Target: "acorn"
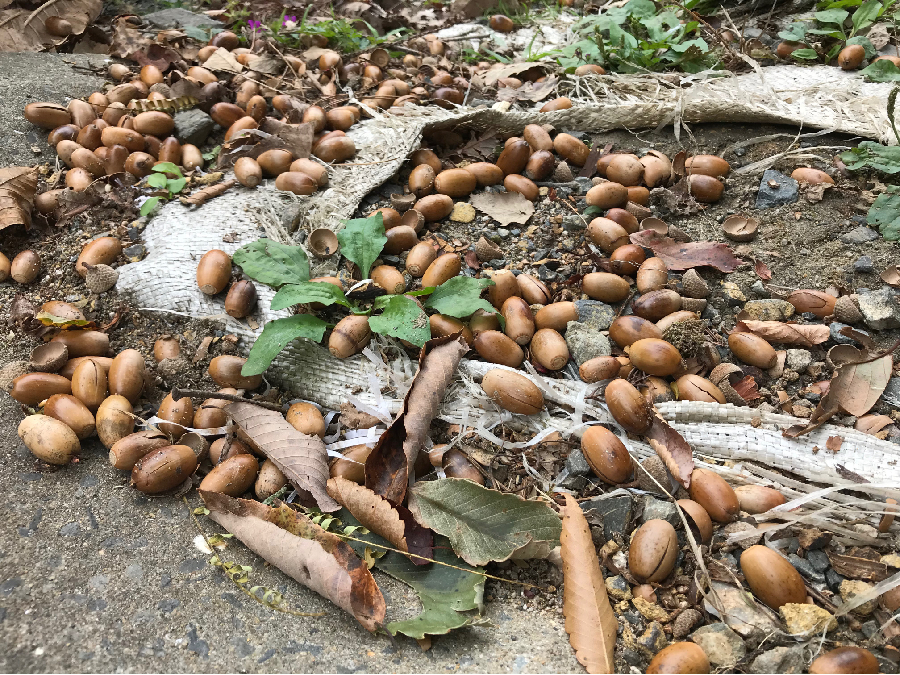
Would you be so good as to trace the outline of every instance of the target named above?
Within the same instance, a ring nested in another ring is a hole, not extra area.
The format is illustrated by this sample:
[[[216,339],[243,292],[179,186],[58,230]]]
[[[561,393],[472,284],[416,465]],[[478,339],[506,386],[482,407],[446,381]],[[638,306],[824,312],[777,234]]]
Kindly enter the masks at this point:
[[[519,414],[531,415],[539,413],[543,407],[544,399],[540,389],[526,376],[510,371],[499,369],[493,369],[486,373],[482,381],[482,388],[489,397],[506,410]]]
[[[635,342],[642,339],[651,338],[662,339],[662,332],[654,323],[643,318],[633,315],[627,315],[616,318],[610,326],[609,331],[609,337],[618,345],[623,348],[631,345]]]
[[[763,513],[786,502],[785,497],[776,489],[764,486],[756,485],[745,485],[734,488],[741,510],[752,515]]]
[[[729,484],[717,474],[706,469],[695,468],[691,475],[689,491],[691,499],[703,507],[714,521],[722,523],[727,523],[735,521],[740,513],[740,508],[737,496]]]
[[[417,278],[422,276],[436,258],[437,254],[434,248],[430,243],[424,242],[419,242],[410,249],[406,259],[406,271],[412,276]]]
[[[243,375],[241,372],[246,362],[245,358],[232,355],[219,355],[212,359],[208,368],[208,375],[221,387],[231,387],[237,389],[254,390],[262,384],[262,375]]]
[[[85,284],[89,291],[99,295],[113,288],[117,282],[119,275],[118,270],[105,264],[99,264],[95,265],[86,265]]]
[[[838,674],[849,673],[879,673],[881,666],[876,657],[867,649],[855,646],[846,646],[833,649],[821,655],[810,664],[808,671],[811,675],[827,674],[832,673]]]
[[[527,345],[531,340],[535,332],[534,318],[531,308],[525,300],[517,296],[512,296],[505,301],[501,309],[501,313],[505,321],[504,332],[517,343],[521,345]]]
[[[798,313],[810,312],[820,318],[824,318],[833,314],[837,298],[827,293],[815,290],[805,289],[795,291],[788,295],[786,301],[792,304]]]
[[[603,272],[593,272],[585,275],[582,280],[582,291],[592,299],[610,303],[616,303],[626,299],[630,292],[629,283],[619,275]]]
[[[506,16],[497,14],[490,17],[489,26],[492,30],[503,33],[510,33],[514,28],[513,20]]]
[[[434,260],[429,266],[422,277],[422,287],[426,288],[439,286],[454,277],[458,275],[461,270],[461,261],[459,257],[456,253],[445,253]]]
[[[856,303],[851,296],[839,296],[835,302],[833,313],[834,319],[839,322],[851,325],[857,324],[863,322],[863,317]]]
[[[609,383],[604,393],[605,400],[610,413],[616,421],[620,425],[628,432],[636,434],[642,434],[649,429],[653,420],[651,407],[632,384],[623,379],[614,379]]]
[[[618,485],[629,481],[633,472],[632,460],[625,446],[615,434],[604,427],[597,425],[586,428],[581,440],[581,450],[586,460],[595,474],[605,482],[611,485]]]
[[[639,292],[643,294],[662,289],[668,283],[668,271],[664,262],[659,257],[652,257],[645,260],[641,265],[636,275],[636,285]]]
[[[347,358],[361,352],[368,344],[371,338],[371,333],[366,316],[348,315],[339,321],[333,330],[328,343],[329,350],[334,357],[341,358]]]
[[[729,163],[720,157],[712,155],[696,155],[685,159],[685,169],[687,174],[698,174],[713,177],[722,177],[727,176],[730,171],[730,167]]]
[[[634,314],[651,321],[658,321],[668,315],[681,309],[681,297],[677,292],[670,289],[660,289],[658,290],[648,291],[632,303],[632,307]]]
[[[193,421],[194,415],[193,405],[189,397],[184,397],[176,401],[169,392],[160,404],[157,417],[173,423],[161,423],[157,425],[160,431],[177,440],[184,434]]]
[[[535,360],[543,367],[553,371],[562,369],[569,360],[569,351],[565,340],[560,333],[551,328],[542,328],[535,332],[530,343],[531,353]]]
[[[204,254],[198,264],[196,275],[198,286],[203,293],[209,295],[216,295],[226,288],[231,278],[231,257],[223,251],[217,249],[213,249]]]
[[[729,334],[728,341],[729,347],[733,354],[742,362],[763,369],[768,369],[775,366],[778,359],[775,349],[764,339],[752,333],[743,332]]]
[[[579,368],[579,375],[582,380],[587,383],[594,383],[606,380],[610,380],[618,377],[621,365],[617,358],[612,356],[598,356],[584,362]]]
[[[40,256],[32,250],[24,250],[15,256],[11,262],[9,275],[16,282],[22,284],[29,284],[37,279],[40,271],[41,261]]]
[[[565,332],[568,322],[578,320],[579,316],[577,308],[574,302],[566,301],[547,304],[535,313],[534,318],[535,324],[537,329],[547,328],[551,328],[561,333]]]
[[[549,112],[572,108],[572,100],[567,97],[560,97],[547,102],[540,110],[540,112]],[[583,165],[583,161],[579,166]]]
[[[632,363],[635,367],[649,375],[660,376],[668,376],[673,374],[681,368],[681,355],[675,347],[662,339],[645,338],[636,341],[630,345],[629,354]]]
[[[257,291],[252,281],[248,280],[239,280],[233,284],[229,290],[224,303],[226,313],[231,316],[237,318],[241,318],[245,317],[251,313],[255,307],[257,300]]]
[[[712,521],[707,512],[701,505],[690,499],[681,499],[676,502],[684,511],[689,523],[694,525],[699,535],[698,543],[707,544],[711,541],[713,534],[713,528]]]
[[[60,420],[44,415],[29,415],[19,423],[17,432],[22,441],[35,457],[49,464],[60,465],[68,464],[74,456],[80,452],[81,448],[79,440],[75,432]]]
[[[632,538],[629,546],[628,561],[629,570],[634,578],[642,582],[659,582],[665,579],[674,569],[679,550],[677,535],[673,526],[665,520],[653,519],[645,522],[636,532]]]
[[[149,494],[158,494],[174,489],[186,481],[195,471],[198,463],[196,453],[187,445],[170,445],[152,451],[137,461],[132,471],[131,485],[140,491]]]
[[[807,167],[801,167],[796,169],[791,173],[791,177],[799,183],[816,184],[834,184],[834,179],[829,175],[823,171]]]
[[[754,545],[745,550],[740,557],[740,566],[745,578],[753,593],[763,603],[776,610],[788,603],[802,604],[806,602],[807,594],[804,582],[799,573],[790,562],[774,550],[762,545]],[[833,672],[828,670],[821,672]]]
[[[646,674],[681,673],[709,674],[711,669],[708,657],[701,647],[693,642],[677,642],[667,646],[656,654],[651,660],[646,670]]]
[[[470,480],[480,485],[484,485],[484,478],[474,465],[469,460],[464,453],[456,448],[453,448],[441,454],[441,466],[447,478],[454,478]]]
[[[514,368],[520,366],[524,359],[524,352],[517,342],[498,330],[484,330],[475,336],[473,346],[480,356],[487,361]]]

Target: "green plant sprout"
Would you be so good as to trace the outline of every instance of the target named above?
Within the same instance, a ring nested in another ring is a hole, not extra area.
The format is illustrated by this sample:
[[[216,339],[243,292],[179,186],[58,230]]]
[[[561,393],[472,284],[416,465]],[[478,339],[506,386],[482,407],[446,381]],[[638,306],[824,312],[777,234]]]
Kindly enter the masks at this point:
[[[152,196],[141,205],[140,215],[145,216],[151,213],[160,201],[168,201],[183,190],[187,182],[178,166],[170,162],[157,163],[152,169],[152,173],[145,180],[147,186],[160,190],[165,190],[166,194],[162,196]],[[175,178],[169,178],[172,174]]]

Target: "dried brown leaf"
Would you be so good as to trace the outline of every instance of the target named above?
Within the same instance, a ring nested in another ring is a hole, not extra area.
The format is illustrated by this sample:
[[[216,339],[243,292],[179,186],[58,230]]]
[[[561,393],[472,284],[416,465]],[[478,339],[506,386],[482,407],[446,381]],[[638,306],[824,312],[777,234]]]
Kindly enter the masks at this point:
[[[890,266],[881,273],[880,278],[887,284],[893,287],[900,287],[900,269],[896,266]]]
[[[830,387],[828,396],[833,398],[842,409],[848,413],[858,417],[868,412],[877,401],[885,389],[891,376],[893,361],[889,354],[873,361],[854,364],[846,364],[839,367],[836,375],[833,379]]]
[[[655,410],[654,419],[649,430],[645,434],[648,441],[674,478],[687,489],[690,485],[691,475],[694,469],[694,464],[691,447],[678,432],[671,428]]]
[[[731,249],[727,244],[716,242],[697,242],[681,243],[671,238],[660,235],[653,230],[647,229],[631,234],[630,238],[631,242],[651,249],[666,265],[670,271],[681,271],[696,267],[709,266],[723,272],[733,272],[743,261],[735,257]]]
[[[772,276],[772,273],[769,267],[761,260],[756,259],[754,262],[754,270],[757,276],[761,279],[765,281],[771,280]]]
[[[320,437],[303,434],[290,425],[280,413],[248,403],[231,403],[224,408],[234,421],[260,449],[281,471],[301,494],[311,494],[321,511],[330,512],[339,510],[341,506],[328,495],[326,485],[329,475],[325,445]]]
[[[322,529],[303,514],[284,505],[273,508],[252,500],[236,499],[220,493],[201,490],[200,494],[209,510],[211,518],[243,542],[246,546],[283,572],[331,601],[355,617],[363,627],[372,632],[383,626],[386,608],[384,599],[366,564],[359,559],[351,547],[336,535]]]
[[[546,98],[554,92],[559,82],[557,78],[551,75],[541,82],[526,82],[517,88],[507,87],[500,88],[497,93],[497,99],[501,101],[508,101],[512,102],[521,101],[537,102]]]
[[[31,226],[31,215],[38,177],[35,169],[27,167],[7,167],[0,170],[0,230],[13,225],[21,224],[28,230]]]
[[[609,600],[604,580],[587,521],[579,505],[572,496],[565,494],[565,505],[559,509],[562,517],[561,554],[563,565],[564,585],[563,611],[565,618],[565,628],[578,661],[583,665],[588,673],[614,673],[614,651],[618,624]]]
[[[825,342],[830,338],[830,332],[828,326],[815,324],[797,324],[774,321],[758,321],[746,320],[739,323],[738,329],[744,328],[769,342],[797,345],[809,347]]]
[[[193,193],[189,196],[180,200],[183,204],[190,205],[201,205],[210,199],[221,195],[232,187],[237,184],[237,180],[231,179],[217,184],[211,185]]]
[[[437,412],[446,390],[451,383],[461,358],[468,348],[464,340],[457,334],[428,341],[420,351],[419,369],[405,398],[403,410],[381,437],[366,462],[365,474],[367,487],[394,504],[400,504],[405,496],[409,479],[409,472],[428,436],[430,424]]]
[[[858,419],[855,425],[856,429],[870,435],[876,435],[887,426],[893,423],[893,419],[886,415],[864,415]]]
[[[546,68],[546,64],[535,62],[524,62],[520,63],[511,64],[498,68],[493,68],[475,75],[472,79],[472,85],[480,88],[493,86],[501,79],[509,77],[514,77],[533,68]],[[472,0],[476,2],[485,0]]]
[[[830,451],[833,455],[840,451],[843,440],[840,436],[829,436],[826,441],[826,449]]]
[[[745,401],[749,401],[761,398],[761,395],[757,388],[757,384],[753,376],[747,375],[732,385],[733,390]]]
[[[877,583],[886,579],[892,574],[890,568],[886,563],[861,557],[834,553],[826,551],[832,566],[838,574],[851,579],[864,580]]]
[[[68,38],[51,35],[47,30],[45,24],[46,19],[52,16],[62,16],[72,25],[72,35],[80,35],[100,15],[103,5],[102,0],[51,0],[36,3],[36,9],[16,7],[9,7],[0,11],[0,52],[42,51],[54,45],[64,42]]]
[[[368,488],[341,477],[328,479],[327,488],[329,494],[352,514],[362,525],[390,542],[397,549],[431,559],[433,552],[433,537],[432,532],[417,523],[408,509],[402,506],[395,507]],[[428,560],[412,556],[410,560],[415,564],[428,564]]]
[[[164,72],[173,64],[184,60],[183,56],[173,49],[157,43],[150,43],[146,48],[128,55],[129,58],[135,61],[141,66],[152,65]]]
[[[525,224],[534,213],[534,204],[520,193],[516,192],[490,193],[481,192],[470,197],[470,203],[477,209],[500,223],[505,227],[512,223]]]

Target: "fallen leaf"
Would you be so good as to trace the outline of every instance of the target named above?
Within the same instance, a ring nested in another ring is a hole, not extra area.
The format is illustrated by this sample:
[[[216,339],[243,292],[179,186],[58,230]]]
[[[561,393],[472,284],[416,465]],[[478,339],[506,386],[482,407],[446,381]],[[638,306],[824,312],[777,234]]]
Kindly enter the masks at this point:
[[[564,493],[565,505],[559,509],[562,516],[561,537],[561,554],[563,565],[564,584],[563,613],[565,617],[565,628],[577,659],[585,668],[588,673],[614,673],[614,652],[618,623],[612,609],[589,527],[581,508],[572,496]]]
[[[130,58],[134,55],[140,53],[151,40],[144,37],[140,30],[134,25],[133,21],[140,20],[136,16],[117,16],[112,25],[112,38],[109,50],[109,55],[121,58]]]
[[[467,251],[464,256],[464,260],[469,268],[478,271],[481,267],[481,266],[477,258],[475,251]]]
[[[42,51],[53,45],[60,44],[69,38],[50,35],[45,26],[46,19],[52,16],[62,16],[72,25],[72,35],[80,35],[101,13],[103,6],[102,0],[53,0],[36,4],[36,9],[16,7],[9,7],[0,11],[0,52]]]
[[[890,266],[881,273],[880,278],[887,284],[893,287],[900,287],[900,269],[896,266]]]
[[[803,186],[802,192],[805,199],[811,203],[817,203],[822,201],[826,190],[835,187],[832,184],[820,183],[818,184],[807,184]]]
[[[654,419],[649,430],[644,434],[651,446],[656,452],[674,478],[686,489],[690,487],[691,475],[694,469],[694,464],[691,447],[678,432],[671,428],[655,410]]]
[[[469,349],[464,341],[458,334],[427,341],[420,352],[419,369],[405,398],[403,410],[383,434],[367,459],[365,468],[366,486],[395,505],[403,501],[408,486],[410,469],[413,465],[428,436],[430,425],[439,408],[445,392],[452,381],[461,357]]]
[[[472,196],[469,203],[505,227],[512,223],[525,224],[534,213],[534,204],[520,193],[516,192],[490,193],[482,192]]]
[[[499,132],[495,129],[490,129],[479,135],[477,135],[470,141],[464,145],[452,151],[452,156],[468,159],[485,160],[493,155],[498,144],[497,136]]]
[[[145,48],[127,55],[132,60],[136,61],[140,66],[153,65],[163,72],[169,69],[172,64],[184,60],[181,54],[173,49],[157,43],[151,43]]]
[[[73,319],[54,315],[47,312],[40,311],[35,315],[35,319],[45,326],[49,326],[63,330],[67,330],[96,329],[96,323],[86,319]]]
[[[559,540],[560,522],[555,512],[544,502],[526,500],[514,494],[501,493],[465,479],[444,478],[439,480],[417,483],[410,492],[409,507],[419,523],[449,538],[455,552],[469,564],[478,566],[515,558],[520,551],[534,557],[546,556]]]
[[[772,273],[769,267],[761,260],[755,258],[754,263],[754,269],[757,276],[761,279],[765,281],[771,280],[772,276]]]
[[[32,337],[41,338],[56,332],[56,328],[52,326],[48,326],[36,319],[37,310],[31,302],[21,293],[16,293],[10,306],[9,318],[8,322],[10,326],[16,328],[23,333]]]
[[[826,441],[826,447],[832,454],[836,454],[840,450],[843,440],[840,436],[829,436]]]
[[[886,415],[864,415],[858,419],[855,425],[855,429],[871,435],[876,435],[883,429],[894,422],[892,418]]]
[[[836,376],[832,380],[828,396],[833,397],[844,411],[856,417],[862,416],[872,408],[884,391],[891,376],[893,361],[889,354],[873,361],[839,366]]]
[[[313,130],[310,124],[288,124],[272,118],[266,118],[260,128],[248,134],[256,138],[258,142],[251,144],[246,143],[235,145],[226,144],[218,156],[217,168],[226,168],[232,165],[238,158],[246,156],[256,158],[264,152],[273,149],[283,149],[289,151],[294,158],[306,158],[310,156],[313,139]]]
[[[636,232],[630,235],[631,242],[651,249],[666,265],[670,271],[680,271],[703,266],[710,266],[722,272],[733,272],[743,261],[735,257],[731,249],[727,244],[716,242],[700,242],[680,243],[671,238],[660,235],[653,230],[648,229]]]
[[[810,347],[827,341],[830,337],[830,331],[828,326],[815,324],[797,324],[774,321],[761,321],[743,320],[738,325],[738,329],[743,328],[769,342],[798,345],[805,347]]]
[[[239,73],[243,71],[243,67],[232,54],[229,50],[220,47],[204,62],[202,66],[212,71],[222,71],[233,74]]]
[[[745,401],[749,401],[761,398],[761,395],[757,388],[757,384],[753,376],[747,375],[732,385],[732,389]]]
[[[524,101],[537,102],[546,98],[555,91],[559,82],[557,78],[551,75],[547,77],[541,82],[525,82],[519,88],[505,87],[500,88],[497,93],[497,100],[514,102],[517,101]]]
[[[506,65],[498,68],[493,68],[475,75],[471,80],[473,86],[481,88],[492,86],[501,79],[518,75],[533,68],[545,69],[547,64],[536,62],[524,62]],[[474,2],[485,2],[485,0],[471,0]],[[487,0],[488,3],[493,0]]]
[[[412,565],[410,558],[395,552],[390,552],[374,561],[375,567],[414,589],[422,604],[422,613],[406,620],[392,622],[385,627],[393,635],[401,633],[418,640],[430,635],[440,635],[478,621],[478,615],[471,612],[482,609],[485,578],[482,573],[482,569],[470,566],[454,554],[448,539],[438,535],[435,539],[434,561],[445,565],[433,564],[426,567]],[[366,549],[377,550],[389,543],[374,533],[363,534],[358,532],[347,542],[361,558],[366,555]],[[353,526],[359,522],[345,509],[337,514],[343,523]]]
[[[311,494],[319,508],[325,512],[332,512],[340,509],[340,505],[328,495],[326,485],[329,475],[325,445],[319,437],[302,434],[289,424],[279,412],[263,408],[250,403],[231,403],[224,408],[234,421],[259,448],[281,471],[301,494]]]
[[[27,167],[7,167],[0,170],[0,230],[13,225],[21,224],[28,230],[31,226],[31,215],[38,177],[35,169]]]
[[[235,499],[221,493],[200,491],[201,496],[210,512],[209,516],[261,557],[294,579],[323,596],[355,617],[363,627],[372,632],[383,626],[386,608],[384,598],[369,570],[349,546],[336,535],[321,528],[304,515],[283,505],[273,508],[252,500]]]
[[[417,523],[406,508],[401,506],[394,507],[386,500],[367,488],[341,477],[328,479],[327,486],[328,494],[344,507],[365,527],[386,539],[397,549],[431,559],[433,540],[432,533]],[[428,564],[428,560],[414,557],[410,560],[417,565]]]

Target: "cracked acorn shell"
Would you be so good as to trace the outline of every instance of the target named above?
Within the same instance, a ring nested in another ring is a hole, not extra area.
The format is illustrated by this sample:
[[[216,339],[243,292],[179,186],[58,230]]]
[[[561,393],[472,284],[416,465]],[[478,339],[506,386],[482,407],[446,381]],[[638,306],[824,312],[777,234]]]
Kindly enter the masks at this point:
[[[63,367],[68,359],[68,349],[64,344],[60,343],[49,342],[38,346],[31,352],[30,359],[30,366],[35,371],[41,372],[56,373]]]
[[[665,520],[653,519],[647,521],[640,527],[632,538],[629,548],[628,561],[629,570],[636,579],[642,582],[659,582],[665,579],[674,569],[679,550],[677,534],[673,526]]]
[[[723,404],[727,402],[724,393],[714,384],[709,380],[698,375],[692,374],[686,374],[677,379],[674,386],[677,390],[678,400],[699,401]]]
[[[543,407],[543,396],[539,388],[526,376],[510,371],[499,369],[493,369],[486,373],[482,381],[482,388],[489,397],[501,407],[513,413],[531,415],[539,413]]]
[[[700,504],[690,499],[681,499],[676,502],[684,511],[688,518],[688,522],[694,524],[699,534],[699,543],[703,544],[707,544],[711,541],[713,534],[713,528],[712,521],[707,512]]]

